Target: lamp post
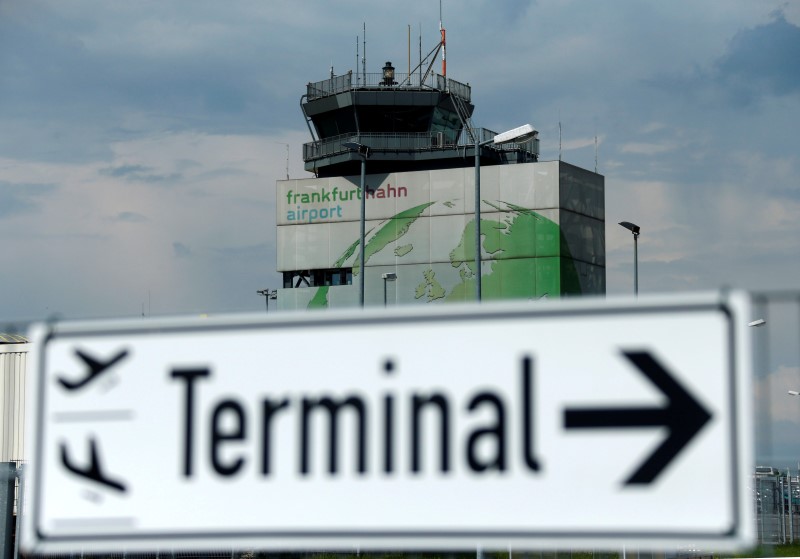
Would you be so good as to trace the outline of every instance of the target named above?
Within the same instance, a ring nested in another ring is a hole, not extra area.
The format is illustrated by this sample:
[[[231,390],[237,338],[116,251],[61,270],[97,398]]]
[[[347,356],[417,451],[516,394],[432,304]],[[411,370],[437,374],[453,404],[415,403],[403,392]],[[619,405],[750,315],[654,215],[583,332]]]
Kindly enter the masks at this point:
[[[632,232],[634,240],[634,293],[635,297],[638,297],[638,239],[640,232],[640,227],[630,222],[624,221],[618,224]]]
[[[481,248],[480,217],[480,204],[481,200],[480,187],[480,155],[482,147],[491,144],[498,145],[513,142],[522,143],[536,136],[537,132],[530,123],[521,126],[494,136],[495,137],[481,142],[480,137],[476,130],[474,146],[475,150],[475,208],[474,212],[475,216],[475,262],[476,284],[476,300],[480,303],[482,291],[481,270]]]
[[[383,289],[384,299],[384,307],[388,306],[387,305],[387,281],[395,281],[397,278],[397,274],[392,272],[382,273],[382,279],[384,280],[383,285],[384,291]]]
[[[277,299],[277,290],[263,289],[261,290],[257,290],[257,294],[261,295],[265,297],[266,307],[266,312],[268,315],[269,307],[269,299]]]
[[[359,288],[359,305],[364,308],[365,282],[365,201],[366,197],[365,188],[365,180],[366,160],[369,155],[369,147],[359,143],[350,141],[352,142],[345,142],[341,145],[358,154],[361,158],[360,193],[361,202],[360,217],[360,241]]]

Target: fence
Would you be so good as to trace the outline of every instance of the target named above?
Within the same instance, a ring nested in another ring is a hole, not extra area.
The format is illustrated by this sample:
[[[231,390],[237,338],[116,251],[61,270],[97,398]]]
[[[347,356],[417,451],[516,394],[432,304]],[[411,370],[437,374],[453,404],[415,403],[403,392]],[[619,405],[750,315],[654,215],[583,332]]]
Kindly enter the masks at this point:
[[[755,447],[757,466],[752,486],[755,511],[757,540],[760,544],[775,545],[800,541],[800,472],[796,468],[800,466],[800,399],[791,393],[800,391],[800,291],[756,292],[752,297],[753,303],[754,373]]]
[[[754,505],[756,512],[756,524],[757,540],[759,544],[776,545],[800,541],[800,479],[787,473],[770,476],[756,475],[753,480],[753,489]]]
[[[461,148],[471,148],[475,145],[466,134],[460,133],[457,138],[452,137],[451,133],[426,133],[378,133],[344,134],[314,142],[310,142],[303,145],[303,160],[308,161],[349,152],[349,148],[343,145],[347,142],[356,142],[368,146],[372,152],[417,152],[451,150]],[[509,143],[496,147],[505,151],[522,150],[538,156],[539,150],[539,139],[534,139],[521,144]],[[492,137],[497,133],[487,129],[475,129],[481,142]]]
[[[425,89],[446,92],[459,97],[465,101],[470,102],[471,98],[471,86],[435,73],[424,75],[414,73],[410,74],[396,73],[391,81],[387,81],[382,73],[354,74],[350,72],[343,75],[320,81],[307,84],[307,100],[312,100],[353,90],[366,89]]]

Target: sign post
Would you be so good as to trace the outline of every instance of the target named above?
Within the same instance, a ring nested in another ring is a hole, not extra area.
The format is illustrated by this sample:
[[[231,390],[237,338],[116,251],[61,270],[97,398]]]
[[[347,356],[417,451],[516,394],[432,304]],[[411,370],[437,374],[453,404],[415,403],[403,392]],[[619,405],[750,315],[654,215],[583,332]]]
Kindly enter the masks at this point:
[[[34,442],[24,543],[28,552],[233,548],[294,549],[546,549],[581,549],[631,546],[658,550],[690,545],[723,551],[752,543],[752,499],[745,484],[752,467],[750,391],[749,300],[742,292],[622,301],[571,301],[508,305],[385,309],[363,312],[73,323],[35,326],[31,432]]]

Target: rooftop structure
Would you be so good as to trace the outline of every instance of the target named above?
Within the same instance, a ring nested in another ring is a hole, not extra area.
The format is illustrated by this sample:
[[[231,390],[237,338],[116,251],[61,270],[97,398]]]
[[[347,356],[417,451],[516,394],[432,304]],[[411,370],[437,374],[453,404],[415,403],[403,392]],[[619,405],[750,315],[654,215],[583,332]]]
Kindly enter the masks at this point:
[[[343,144],[355,142],[370,148],[370,173],[380,173],[465,167],[474,165],[475,144],[494,137],[497,132],[473,126],[471,119],[474,110],[470,86],[431,71],[398,74],[390,61],[386,63],[381,73],[349,73],[307,84],[307,92],[301,97],[301,105],[313,141],[303,145],[304,168],[319,177],[357,175],[361,159]],[[534,162],[538,160],[539,140],[535,137],[524,143],[481,147],[481,165]]]

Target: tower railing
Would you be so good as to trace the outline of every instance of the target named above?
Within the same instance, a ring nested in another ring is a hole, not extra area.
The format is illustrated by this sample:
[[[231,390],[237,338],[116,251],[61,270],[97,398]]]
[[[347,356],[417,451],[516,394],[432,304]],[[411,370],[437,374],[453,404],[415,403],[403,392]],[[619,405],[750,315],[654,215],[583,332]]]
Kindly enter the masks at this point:
[[[452,137],[452,131],[444,132],[434,132],[417,133],[376,133],[344,134],[314,142],[310,142],[303,145],[303,158],[306,162],[322,158],[348,153],[350,149],[344,146],[344,142],[356,142],[369,147],[372,152],[409,152],[442,151],[463,148],[474,148],[474,142],[469,135],[460,133],[457,138]],[[506,151],[520,150],[539,156],[539,140],[535,139],[528,142],[517,144],[509,143],[497,148]],[[497,132],[482,128],[475,128],[472,133],[482,140],[493,137]]]
[[[387,80],[382,73],[355,74],[350,72],[324,80],[307,84],[307,97],[308,101],[355,90],[376,90],[383,91],[392,89],[399,90],[433,90],[449,93],[467,102],[471,101],[471,86],[432,72],[426,76],[415,73],[395,73],[393,79]]]

